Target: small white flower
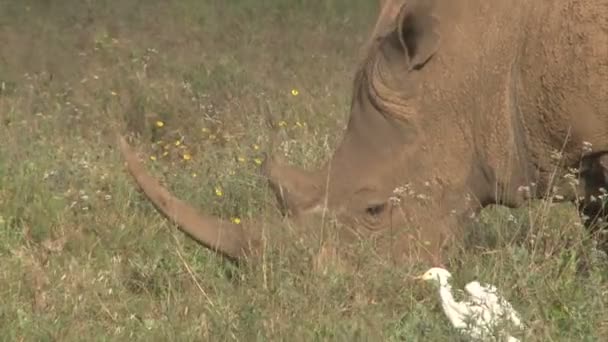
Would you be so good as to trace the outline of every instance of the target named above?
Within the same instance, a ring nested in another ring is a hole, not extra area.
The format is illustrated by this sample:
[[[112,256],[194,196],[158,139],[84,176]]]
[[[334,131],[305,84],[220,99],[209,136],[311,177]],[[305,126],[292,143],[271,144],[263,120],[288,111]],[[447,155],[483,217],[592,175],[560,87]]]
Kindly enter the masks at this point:
[[[592,144],[590,142],[584,141],[582,142],[583,146],[582,148],[583,152],[584,153],[588,153],[592,152]]]
[[[392,196],[390,197],[389,198],[389,203],[390,201],[391,205],[396,206],[400,203],[401,203],[401,201],[400,197],[396,196]]]

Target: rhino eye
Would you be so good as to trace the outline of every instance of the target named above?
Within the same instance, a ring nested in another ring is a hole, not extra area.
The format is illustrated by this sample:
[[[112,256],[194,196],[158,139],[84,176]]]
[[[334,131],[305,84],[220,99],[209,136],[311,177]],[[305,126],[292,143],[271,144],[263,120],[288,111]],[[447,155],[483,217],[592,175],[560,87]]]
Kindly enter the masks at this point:
[[[370,205],[365,209],[367,214],[371,216],[377,217],[378,216],[384,211],[386,207],[386,203],[377,203],[379,204],[374,204]]]

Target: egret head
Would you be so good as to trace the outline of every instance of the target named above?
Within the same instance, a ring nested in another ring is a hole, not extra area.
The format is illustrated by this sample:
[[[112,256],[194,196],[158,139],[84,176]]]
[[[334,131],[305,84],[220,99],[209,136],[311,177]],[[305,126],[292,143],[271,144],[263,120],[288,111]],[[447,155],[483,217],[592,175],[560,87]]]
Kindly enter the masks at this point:
[[[442,286],[448,284],[448,279],[451,278],[451,273],[445,269],[437,267],[433,267],[420,276],[415,278],[418,279],[428,281],[434,281],[438,282]]]

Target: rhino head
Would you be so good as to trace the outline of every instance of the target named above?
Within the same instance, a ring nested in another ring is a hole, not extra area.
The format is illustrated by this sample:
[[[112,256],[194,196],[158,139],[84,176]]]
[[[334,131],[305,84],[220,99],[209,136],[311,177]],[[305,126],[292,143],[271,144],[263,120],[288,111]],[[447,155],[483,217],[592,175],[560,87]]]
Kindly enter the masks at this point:
[[[356,74],[348,124],[342,140],[331,158],[320,170],[306,171],[286,164],[275,158],[266,158],[261,168],[275,194],[282,211],[294,218],[317,214],[326,210],[334,214],[339,222],[363,236],[376,236],[381,248],[401,257],[437,260],[442,245],[455,229],[458,217],[468,205],[463,205],[462,196],[470,173],[446,174],[428,172],[444,163],[427,157],[436,146],[427,145],[428,139],[419,128],[423,123],[418,120],[417,95],[421,90],[418,81],[438,48],[439,36],[437,30],[439,22],[433,15],[432,1],[408,3],[402,6],[398,2],[382,1],[381,12],[366,50],[366,56]],[[254,227],[249,229],[205,215],[175,197],[146,172],[125,140],[121,137],[119,143],[129,171],[145,194],[158,209],[193,238],[205,246],[230,258],[238,259],[255,252],[259,239]]]

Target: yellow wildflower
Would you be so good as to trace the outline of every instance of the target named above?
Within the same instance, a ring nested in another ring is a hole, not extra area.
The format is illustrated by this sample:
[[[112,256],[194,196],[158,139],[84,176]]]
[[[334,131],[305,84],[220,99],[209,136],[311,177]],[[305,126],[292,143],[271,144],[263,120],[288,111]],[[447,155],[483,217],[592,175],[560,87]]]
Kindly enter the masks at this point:
[[[297,120],[295,125],[298,127],[302,127],[303,125],[298,121]]]
[[[241,219],[237,217],[235,217],[230,220],[235,224],[237,224],[237,225],[241,223]]]
[[[223,196],[223,192],[221,188],[218,186],[216,187],[215,188],[215,192],[216,196],[220,197]]]
[[[164,122],[159,120],[157,121],[156,122],[156,126],[160,128],[164,126]]]
[[[113,96],[117,96],[117,93],[114,91],[110,91],[111,95]]]
[[[262,161],[260,158],[254,158],[254,162],[259,165],[261,165]]]
[[[192,173],[192,177],[195,178],[197,177],[197,174],[196,173]]]
[[[291,93],[293,96],[296,96],[300,93],[299,92],[297,89],[293,89],[292,88]]]
[[[156,156],[150,156],[150,160],[155,161],[157,160]]]
[[[200,130],[204,133],[206,133],[210,131],[206,128],[204,127]]]
[[[288,124],[284,121],[281,121],[277,124],[281,127],[283,127],[287,125]]]
[[[257,144],[253,144],[253,146],[252,146],[254,150],[259,150],[259,146]]]
[[[186,161],[191,159],[191,155],[188,153],[184,153],[183,155],[183,159],[186,160]]]
[[[245,162],[245,158],[243,157],[238,157],[237,160],[242,163]]]
[[[168,151],[164,151],[162,155],[164,157],[168,155]]]
[[[175,143],[175,146],[179,146],[181,143],[180,139],[179,141],[178,139]]]

